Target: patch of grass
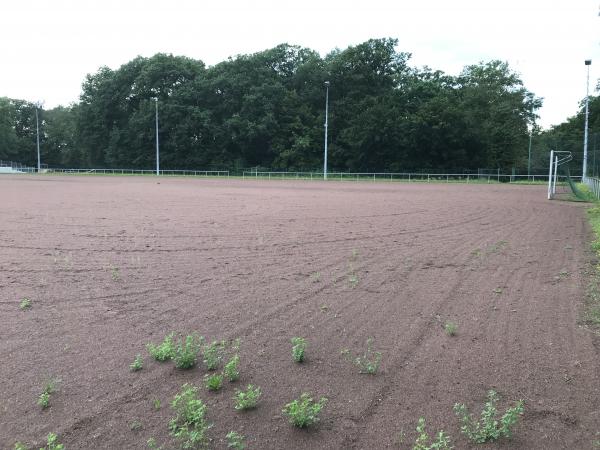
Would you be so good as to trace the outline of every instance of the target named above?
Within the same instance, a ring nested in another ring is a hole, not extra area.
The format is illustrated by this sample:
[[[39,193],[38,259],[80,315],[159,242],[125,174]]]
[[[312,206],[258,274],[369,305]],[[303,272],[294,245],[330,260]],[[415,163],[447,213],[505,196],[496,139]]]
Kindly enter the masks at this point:
[[[321,273],[317,271],[318,272],[314,272],[311,274],[311,278],[314,284],[320,282],[321,278]]]
[[[430,443],[431,438],[425,429],[425,419],[422,417],[418,419],[416,430],[418,435],[412,450],[449,450],[453,448],[451,445],[449,436],[442,430],[438,432],[434,441]]]
[[[14,444],[14,450],[29,450],[29,447],[28,447],[24,444],[19,441]]]
[[[374,352],[372,348],[374,340],[370,336],[367,340],[367,347],[364,353],[353,358],[350,350],[346,349],[342,350],[341,353],[344,358],[351,362],[359,368],[361,374],[369,374],[373,375],[376,374],[379,368],[382,356],[381,352]]]
[[[304,338],[300,337],[295,337],[291,339],[292,347],[292,357],[294,361],[301,364],[304,360],[305,351],[306,347],[306,342]]]
[[[129,366],[131,371],[140,371],[143,367],[143,359],[141,355],[139,353],[134,360]]]
[[[162,450],[163,448],[163,446],[159,446],[155,438],[153,437],[152,437],[147,440],[147,447],[152,450]]]
[[[120,274],[119,268],[114,266],[111,266],[110,271],[111,269],[111,277],[114,282],[119,281],[121,277]]]
[[[454,322],[446,322],[444,326],[444,329],[447,335],[450,336],[455,336],[457,332],[458,327],[457,326]]]
[[[502,288],[498,287],[493,290],[493,293],[498,294],[502,294],[503,291]]]
[[[240,377],[239,368],[240,357],[239,354],[234,354],[230,359],[224,366],[223,372],[226,378],[231,382],[237,381]]]
[[[197,397],[198,388],[188,384],[184,384],[180,393],[175,396],[171,403],[171,407],[174,411],[175,415],[169,423],[170,434],[180,443],[182,448],[190,449],[201,448],[207,448],[209,441],[207,433],[212,425],[207,422],[206,417],[207,408],[203,401]]]
[[[162,343],[157,346],[152,343],[148,343],[146,347],[149,353],[155,360],[163,362],[172,359],[175,353],[175,345],[173,341],[175,336],[174,331],[165,337]]]
[[[175,346],[172,358],[177,368],[182,369],[189,369],[194,367],[197,362],[197,356],[200,351],[204,338],[195,334],[191,334],[181,338]]]
[[[38,399],[38,405],[43,409],[47,409],[50,405],[50,399],[51,395],[55,392],[58,381],[51,378],[45,385],[43,390]]]
[[[235,406],[234,406],[236,410],[245,410],[252,409],[256,407],[257,403],[261,396],[261,389],[251,384],[250,383],[245,391],[238,390],[236,389],[234,398],[235,402]]]
[[[600,264],[596,263],[594,270],[591,276],[586,295],[586,306],[583,312],[583,321],[587,324],[592,326],[597,329],[600,328]],[[594,239],[591,244],[592,249],[595,251],[597,256],[600,257],[600,207],[596,207],[587,209],[588,219],[594,233]]]
[[[290,423],[297,427],[302,428],[308,427],[314,425],[319,421],[319,415],[327,402],[327,398],[321,397],[318,402],[313,400],[308,393],[302,393],[299,399],[294,400],[290,403],[286,404],[282,411],[284,415],[288,417]]]
[[[234,431],[230,431],[226,436],[228,443],[228,448],[231,448],[235,450],[243,450],[246,448],[245,441],[244,443],[245,438],[244,436]]]
[[[225,341],[214,341],[211,343],[203,346],[203,361],[208,371],[209,370],[216,370],[222,362],[226,347]]]
[[[351,288],[355,288],[358,284],[359,282],[359,278],[357,274],[356,273],[352,273],[348,275],[348,282],[351,287]]]
[[[153,400],[153,407],[155,410],[159,410],[161,407],[161,400],[157,398]]]
[[[46,447],[39,449],[42,450],[64,450],[64,445],[58,442],[58,438],[56,434],[54,433],[49,433],[47,436],[47,440]]]
[[[21,299],[19,306],[21,310],[25,310],[29,309],[32,305],[32,303],[30,299],[25,297],[26,298]]]
[[[204,378],[205,387],[210,390],[215,391],[217,391],[221,389],[223,382],[224,376],[221,374],[207,374]]]
[[[504,414],[498,419],[498,412],[496,406],[498,399],[498,395],[494,390],[490,390],[487,395],[487,399],[478,421],[468,412],[467,408],[464,404],[456,403],[453,408],[455,413],[459,418],[461,423],[461,432],[467,436],[472,441],[476,443],[483,443],[489,441],[494,441],[502,437],[511,438],[511,429],[517,422],[524,411],[524,402],[520,399],[513,408],[508,408]]]

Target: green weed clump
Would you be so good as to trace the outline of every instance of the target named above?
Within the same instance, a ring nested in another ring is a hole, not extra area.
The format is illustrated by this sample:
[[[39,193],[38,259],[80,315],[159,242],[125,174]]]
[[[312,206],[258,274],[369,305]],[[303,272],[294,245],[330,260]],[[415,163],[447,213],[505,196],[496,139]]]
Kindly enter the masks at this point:
[[[57,435],[53,433],[49,433],[47,437],[47,440],[46,447],[39,449],[42,450],[64,450],[64,445],[59,443]]]
[[[213,391],[217,391],[221,389],[223,382],[224,376],[221,374],[207,374],[204,379],[205,385],[206,388]]]
[[[132,364],[130,364],[130,370],[135,372],[141,370],[143,367],[143,359],[141,355],[139,353],[134,360]]]
[[[425,429],[425,418],[419,418],[416,430],[418,435],[412,450],[449,450],[453,448],[451,445],[449,436],[445,434],[443,430],[438,432],[434,441],[430,443],[431,438]]]
[[[207,408],[203,401],[197,397],[198,388],[185,383],[182,387],[181,392],[175,396],[171,403],[171,407],[175,412],[175,416],[169,423],[170,434],[181,443],[182,448],[186,449],[207,448],[209,441],[207,433],[212,425],[208,423],[205,416]]]
[[[345,349],[341,352],[343,357],[358,367],[361,374],[369,374],[373,375],[376,374],[379,368],[382,356],[380,352],[373,352],[372,345],[374,341],[371,337],[367,339],[367,347],[363,355],[359,355],[353,358],[349,349]]]
[[[226,347],[226,341],[214,341],[211,343],[203,346],[203,361],[207,369],[207,370],[217,370],[222,361],[225,353]]]
[[[308,393],[302,393],[299,399],[294,400],[286,405],[281,412],[288,417],[290,423],[297,427],[302,428],[308,427],[313,425],[319,421],[319,414],[327,402],[327,398],[322,397],[315,403]]]
[[[261,389],[251,384],[250,383],[247,387],[246,391],[242,391],[236,389],[234,398],[235,402],[235,406],[234,406],[236,410],[245,410],[252,409],[256,407],[257,403],[261,396]]]
[[[295,337],[291,339],[292,345],[292,357],[295,362],[300,363],[304,361],[304,357],[306,346],[306,342],[304,338],[300,337]]]
[[[450,336],[455,336],[458,328],[456,324],[452,322],[446,322],[444,326],[444,329],[447,335]]]
[[[50,399],[51,395],[55,392],[57,382],[51,378],[45,385],[43,390],[38,399],[38,405],[43,409],[47,409],[50,405]]]
[[[227,379],[231,382],[237,381],[240,377],[239,368],[240,357],[239,354],[234,354],[230,359],[225,365],[223,371]]]
[[[182,369],[189,369],[194,367],[197,362],[197,356],[200,351],[201,346],[204,340],[204,338],[195,334],[185,336],[186,338],[182,337],[175,347],[172,358],[177,368]]]
[[[230,431],[226,436],[228,443],[228,448],[231,448],[235,450],[244,450],[246,447],[244,440],[245,438],[244,436],[234,431]]]
[[[493,390],[490,390],[487,395],[487,399],[480,417],[479,421],[475,420],[472,414],[469,414],[467,408],[464,404],[456,403],[453,408],[455,413],[459,418],[461,422],[461,432],[467,436],[472,441],[476,443],[483,443],[489,441],[494,441],[502,437],[511,438],[511,428],[518,422],[519,418],[524,412],[524,403],[522,400],[518,401],[514,407],[507,409],[505,413],[498,419],[498,414],[496,404],[499,398],[497,393]]]
[[[155,360],[163,362],[172,359],[175,353],[174,339],[176,333],[172,332],[165,337],[162,343],[157,346],[152,343],[147,343],[147,349],[149,353]]]
[[[20,303],[19,306],[21,310],[25,310],[30,308],[32,304],[30,299],[28,298],[23,298]]]

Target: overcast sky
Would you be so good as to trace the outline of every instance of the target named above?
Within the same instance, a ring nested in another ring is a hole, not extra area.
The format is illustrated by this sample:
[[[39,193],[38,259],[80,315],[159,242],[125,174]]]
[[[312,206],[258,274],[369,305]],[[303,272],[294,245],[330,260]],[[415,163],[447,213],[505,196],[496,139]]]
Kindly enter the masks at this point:
[[[496,59],[507,61],[514,70],[520,73],[527,89],[544,98],[540,122],[544,127],[559,123],[576,113],[579,101],[585,97],[586,83],[585,59],[593,59],[590,75],[590,93],[594,89],[600,74],[600,0],[373,0],[357,2],[350,0],[297,0],[293,2],[277,0],[0,0],[0,96],[44,102],[46,108],[77,101],[84,76],[105,65],[115,69],[138,55],[149,56],[159,52],[188,56],[212,65],[234,55],[260,51],[284,42],[309,47],[324,55],[336,47],[343,49],[371,38],[392,37],[399,39],[398,50],[412,53],[411,65],[427,66],[456,76],[465,65]]]

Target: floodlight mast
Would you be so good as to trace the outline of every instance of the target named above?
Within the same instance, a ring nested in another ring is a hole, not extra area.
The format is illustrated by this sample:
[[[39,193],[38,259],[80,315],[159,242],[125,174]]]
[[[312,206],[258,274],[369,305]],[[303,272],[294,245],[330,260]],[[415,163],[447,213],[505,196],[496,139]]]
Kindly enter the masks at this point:
[[[326,87],[326,97],[325,120],[324,127],[325,131],[324,150],[324,180],[328,179],[327,178],[327,168],[328,162],[327,164],[328,156],[328,94],[330,83],[329,81],[325,81],[324,84]]]
[[[36,104],[35,110],[36,120],[36,130],[37,152],[37,173],[41,173],[41,165],[40,148],[39,127],[39,116],[38,114],[39,104]]]
[[[587,178],[587,167],[588,145],[588,131],[589,109],[589,77],[590,71],[591,59],[585,60],[585,64],[587,67],[587,78],[586,89],[585,112],[585,118],[584,139],[583,160],[582,177],[582,181],[585,181]]]

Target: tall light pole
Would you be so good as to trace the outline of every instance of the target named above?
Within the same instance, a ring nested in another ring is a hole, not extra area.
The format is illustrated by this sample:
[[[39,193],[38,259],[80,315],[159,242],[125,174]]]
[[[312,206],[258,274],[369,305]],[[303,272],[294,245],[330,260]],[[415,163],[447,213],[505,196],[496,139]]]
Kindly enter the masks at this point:
[[[529,141],[528,158],[528,181],[530,176],[531,160],[531,156],[532,140],[533,126],[532,129],[530,131]]]
[[[590,66],[592,61],[591,60],[585,60],[585,64],[587,67],[587,80],[586,89],[585,112],[585,119],[584,138],[583,161],[582,177],[582,181],[585,181],[587,177],[587,165],[588,143],[588,127],[589,105],[589,76]]]
[[[37,173],[40,173],[41,167],[40,149],[39,128],[39,117],[38,112],[39,106],[37,103],[35,108],[36,120],[36,130],[37,152]]]
[[[155,100],[155,115],[156,137],[156,174],[158,177],[160,169],[159,147],[159,132],[158,111],[158,97],[156,97]]]
[[[327,180],[327,168],[328,146],[328,94],[330,83],[329,81],[325,81],[326,91],[326,99],[325,120],[324,127],[325,131],[324,150],[324,179]]]

